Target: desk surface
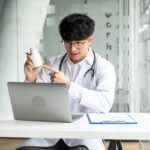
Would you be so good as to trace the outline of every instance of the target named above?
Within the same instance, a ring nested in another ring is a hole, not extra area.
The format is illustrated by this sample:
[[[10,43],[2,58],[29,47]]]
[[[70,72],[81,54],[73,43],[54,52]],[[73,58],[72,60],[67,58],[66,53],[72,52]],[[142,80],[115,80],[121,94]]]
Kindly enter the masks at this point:
[[[89,124],[88,120],[86,116],[86,115],[82,118],[72,123],[60,123],[48,122],[26,121],[20,121],[14,120],[12,115],[10,114],[4,113],[0,113],[0,137],[17,137],[22,138],[35,137],[56,138],[94,138],[109,139],[140,140],[150,140],[150,114],[142,113],[131,113],[131,116],[139,123],[137,124]]]

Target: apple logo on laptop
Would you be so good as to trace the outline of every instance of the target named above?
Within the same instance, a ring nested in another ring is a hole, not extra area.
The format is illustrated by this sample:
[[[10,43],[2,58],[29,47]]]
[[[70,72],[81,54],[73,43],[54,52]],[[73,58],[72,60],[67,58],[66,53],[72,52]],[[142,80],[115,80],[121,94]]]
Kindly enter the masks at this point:
[[[40,109],[46,105],[45,100],[43,97],[39,96],[34,96],[32,99],[32,103],[35,107],[39,107]]]

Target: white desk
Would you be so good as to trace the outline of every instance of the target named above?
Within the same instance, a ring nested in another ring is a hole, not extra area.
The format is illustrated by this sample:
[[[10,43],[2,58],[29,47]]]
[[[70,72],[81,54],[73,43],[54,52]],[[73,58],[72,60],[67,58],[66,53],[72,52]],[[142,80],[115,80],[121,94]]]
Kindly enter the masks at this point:
[[[93,125],[89,124],[89,123],[86,116],[72,123],[56,123],[44,122],[22,121],[17,121],[12,118],[14,117],[5,113],[0,113],[0,137],[9,137],[22,138],[35,137],[56,138],[93,138],[110,139],[114,139],[135,140],[150,140],[150,114],[140,113],[135,113],[131,114],[135,119],[138,123],[138,124],[118,124],[112,125],[108,124],[103,125],[101,124]]]

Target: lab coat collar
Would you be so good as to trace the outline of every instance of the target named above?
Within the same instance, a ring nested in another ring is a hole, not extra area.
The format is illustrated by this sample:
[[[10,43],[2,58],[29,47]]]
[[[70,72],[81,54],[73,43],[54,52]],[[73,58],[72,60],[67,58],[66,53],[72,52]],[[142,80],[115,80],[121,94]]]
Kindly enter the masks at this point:
[[[93,51],[91,47],[89,47],[89,51],[87,57],[85,59],[91,66],[93,63],[93,58],[94,60],[93,56],[93,52],[91,51]]]

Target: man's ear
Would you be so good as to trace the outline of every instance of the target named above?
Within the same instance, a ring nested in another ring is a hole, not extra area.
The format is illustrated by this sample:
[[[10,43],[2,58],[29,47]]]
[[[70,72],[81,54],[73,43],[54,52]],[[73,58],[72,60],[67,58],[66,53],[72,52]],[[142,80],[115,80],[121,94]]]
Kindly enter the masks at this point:
[[[92,35],[88,37],[89,46],[93,41],[94,39],[94,36]]]

